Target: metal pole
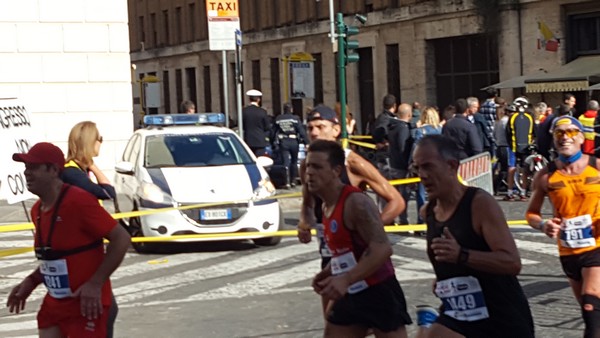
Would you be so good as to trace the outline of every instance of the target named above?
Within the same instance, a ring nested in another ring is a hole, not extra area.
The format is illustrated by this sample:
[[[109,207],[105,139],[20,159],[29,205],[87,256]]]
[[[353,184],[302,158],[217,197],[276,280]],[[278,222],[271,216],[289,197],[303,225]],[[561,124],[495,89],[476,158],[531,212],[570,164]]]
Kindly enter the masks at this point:
[[[334,20],[334,7],[333,0],[329,0],[329,4],[330,24],[330,33],[331,43],[334,44],[335,42],[335,25]]]
[[[242,110],[242,85],[243,79],[241,65],[241,36],[240,38],[240,43],[236,43],[236,90],[237,108],[238,130],[238,134],[243,140],[243,133]]]
[[[340,123],[342,128],[342,146],[347,149],[347,142],[346,115],[346,73],[345,56],[344,58],[345,50],[345,26],[343,20],[343,13],[337,13],[337,24],[338,50],[337,55],[339,72],[339,91],[341,110],[341,119]]]
[[[222,52],[222,59],[223,59],[222,63],[223,69],[222,67],[223,79],[224,111],[226,121],[226,125],[228,126],[229,114],[229,103],[228,90],[227,59],[227,53],[224,49]]]
[[[21,201],[21,204],[23,208],[25,215],[27,219],[28,223],[31,223],[31,220],[29,212],[26,206],[24,201]],[[34,233],[35,235],[35,230],[31,230],[33,235]]]

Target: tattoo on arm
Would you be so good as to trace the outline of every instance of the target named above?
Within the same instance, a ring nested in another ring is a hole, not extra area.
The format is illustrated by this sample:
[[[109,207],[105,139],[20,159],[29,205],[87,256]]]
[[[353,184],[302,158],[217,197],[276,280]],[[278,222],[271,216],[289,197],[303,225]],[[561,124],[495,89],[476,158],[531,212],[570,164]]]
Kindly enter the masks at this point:
[[[380,244],[384,244],[388,243],[388,239],[386,235],[381,221],[379,212],[375,204],[367,195],[359,193],[354,193],[347,200],[344,212],[344,220],[347,227],[352,230],[358,232],[363,240],[368,243],[373,242]]]

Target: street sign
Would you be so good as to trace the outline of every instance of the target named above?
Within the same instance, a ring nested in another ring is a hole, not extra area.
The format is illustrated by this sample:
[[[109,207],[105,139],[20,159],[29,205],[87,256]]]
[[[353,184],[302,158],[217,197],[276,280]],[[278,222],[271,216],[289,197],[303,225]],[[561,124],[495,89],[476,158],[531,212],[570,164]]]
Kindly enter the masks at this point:
[[[296,99],[310,99],[314,98],[314,69],[312,61],[297,61],[295,62],[290,62],[291,93],[291,98]]]
[[[240,30],[238,29],[236,29],[235,32],[236,46],[241,47],[242,45],[242,34]]]
[[[240,30],[240,26],[238,4],[238,0],[229,0],[225,1],[221,0],[206,0],[206,9],[208,25],[209,39],[209,50],[235,50],[237,37],[235,32]]]
[[[16,99],[0,99],[0,156],[3,164],[0,168],[0,198],[5,199],[12,204],[36,197],[28,191],[24,171],[25,168],[23,163],[12,161],[12,153],[27,153],[31,147],[36,143],[33,140],[33,132],[31,124],[31,118],[23,104]]]

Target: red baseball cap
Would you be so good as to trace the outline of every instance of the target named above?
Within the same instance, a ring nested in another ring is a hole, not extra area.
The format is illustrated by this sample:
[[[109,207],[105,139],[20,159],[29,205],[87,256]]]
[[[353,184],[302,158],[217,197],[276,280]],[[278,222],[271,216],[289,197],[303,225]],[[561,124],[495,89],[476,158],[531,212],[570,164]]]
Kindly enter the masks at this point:
[[[65,162],[64,155],[61,149],[54,145],[50,143],[46,142],[41,142],[36,144],[26,153],[15,153],[12,155],[12,159],[17,162],[20,162],[34,164],[52,164],[56,165],[59,171],[63,171]]]

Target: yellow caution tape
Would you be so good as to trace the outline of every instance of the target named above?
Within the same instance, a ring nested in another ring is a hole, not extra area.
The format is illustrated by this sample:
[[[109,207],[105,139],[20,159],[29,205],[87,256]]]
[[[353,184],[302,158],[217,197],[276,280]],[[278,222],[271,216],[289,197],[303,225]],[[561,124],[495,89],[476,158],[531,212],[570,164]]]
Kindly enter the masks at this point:
[[[34,230],[34,227],[33,223],[20,223],[18,224],[14,224],[4,225],[0,226],[0,233],[5,232],[12,232],[28,230]]]
[[[418,177],[416,177],[412,178],[398,179],[391,180],[388,182],[392,185],[400,185],[407,184],[418,183],[422,180]]]
[[[255,238],[266,237],[297,237],[297,230],[279,230],[281,231],[267,233],[263,232],[218,233],[208,234],[183,235],[159,237],[134,237],[130,241],[138,243],[142,242],[168,242],[182,240],[196,240],[194,241],[211,240],[217,238],[237,238],[242,237],[246,238],[251,237]],[[384,226],[386,233],[395,233],[413,231],[426,231],[427,227],[425,224],[421,224],[401,225],[396,224]],[[26,248],[15,248],[0,250],[0,258],[11,256],[33,251],[31,246]],[[519,226],[528,224],[526,220],[515,220],[506,222],[510,226]],[[163,264],[168,262],[167,258],[162,260],[154,260],[148,261],[148,264]],[[316,236],[316,230],[311,229],[311,234]]]
[[[168,259],[163,259],[161,260],[151,260],[146,263],[150,264],[161,264],[168,263]]]
[[[372,139],[372,136],[370,135],[350,135],[349,138],[352,139]]]
[[[356,141],[352,140],[348,140],[349,143],[361,146],[366,148],[375,149],[376,149],[376,146],[374,144],[365,142]]]
[[[17,255],[33,251],[33,247],[28,247],[26,248],[16,248],[6,249],[0,250],[0,258],[16,255]]]

